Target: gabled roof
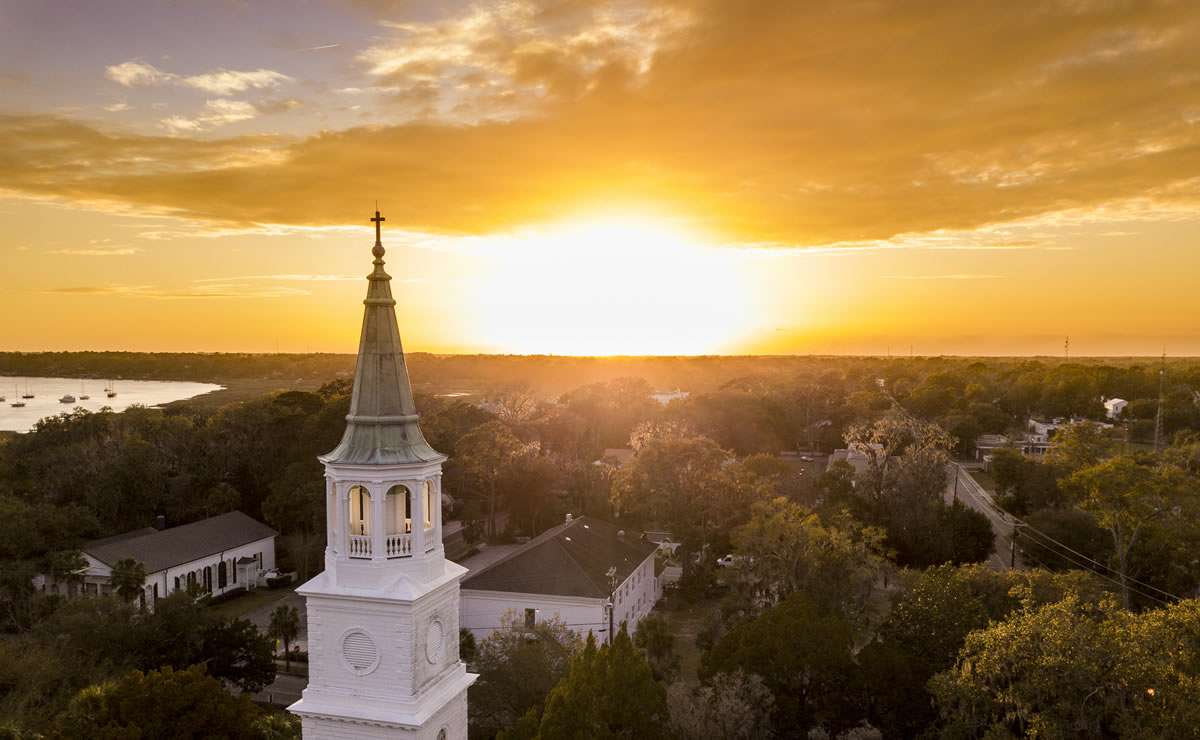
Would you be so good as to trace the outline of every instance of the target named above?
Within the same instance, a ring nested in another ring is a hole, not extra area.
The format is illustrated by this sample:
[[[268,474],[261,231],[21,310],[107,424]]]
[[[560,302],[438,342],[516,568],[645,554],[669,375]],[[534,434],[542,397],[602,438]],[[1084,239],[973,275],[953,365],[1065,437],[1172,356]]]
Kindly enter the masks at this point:
[[[200,521],[159,531],[152,528],[148,528],[89,542],[81,548],[84,553],[111,567],[124,558],[131,558],[143,564],[147,574],[180,565],[263,539],[277,535],[276,531],[241,512],[235,511]]]
[[[384,270],[384,251],[379,234],[379,222],[383,220],[376,211],[377,240],[373,249],[374,271],[367,277],[368,285],[353,388],[346,429],[338,446],[320,460],[329,463],[380,465],[410,464],[444,460],[444,456],[434,450],[425,439],[417,423],[418,418],[397,324],[394,299],[390,289],[390,277]]]
[[[545,532],[504,558],[466,577],[462,582],[463,589],[596,598],[609,598],[613,589],[613,583],[608,574],[609,568],[615,568],[615,584],[620,584],[658,548],[655,543],[642,540],[640,532],[626,531],[622,536],[618,527],[591,517],[580,517]]]
[[[107,545],[130,539],[156,533],[160,531],[154,527],[144,527],[144,528],[133,530],[123,533],[99,539],[93,540],[87,543],[87,547],[98,547],[102,545]]]

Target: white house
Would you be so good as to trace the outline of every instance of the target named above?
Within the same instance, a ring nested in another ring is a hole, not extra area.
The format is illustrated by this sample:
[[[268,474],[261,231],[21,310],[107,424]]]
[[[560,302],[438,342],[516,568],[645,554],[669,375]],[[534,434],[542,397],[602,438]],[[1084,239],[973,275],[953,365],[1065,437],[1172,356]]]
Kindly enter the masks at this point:
[[[505,615],[512,612],[528,626],[557,617],[569,628],[584,635],[591,631],[600,643],[606,642],[612,630],[625,623],[632,635],[640,620],[650,612],[662,594],[662,583],[654,567],[657,544],[638,533],[627,532],[609,523],[588,516],[573,518],[535,538],[503,558],[468,575],[462,583],[460,623],[480,641],[502,626]]]
[[[57,582],[46,576],[39,576],[34,585],[49,593],[105,595],[112,591],[111,579],[113,568],[120,560],[131,559],[142,564],[146,577],[142,599],[144,604],[152,605],[158,598],[195,584],[205,592],[218,595],[237,588],[254,587],[263,572],[274,568],[276,531],[241,512],[236,511],[188,524],[162,530],[151,527],[136,530],[86,543],[81,550],[87,565],[80,577],[70,582]]]
[[[1118,419],[1122,414],[1128,403],[1126,400],[1119,398],[1111,398],[1104,401],[1104,406],[1106,410],[1106,416],[1110,419]]]

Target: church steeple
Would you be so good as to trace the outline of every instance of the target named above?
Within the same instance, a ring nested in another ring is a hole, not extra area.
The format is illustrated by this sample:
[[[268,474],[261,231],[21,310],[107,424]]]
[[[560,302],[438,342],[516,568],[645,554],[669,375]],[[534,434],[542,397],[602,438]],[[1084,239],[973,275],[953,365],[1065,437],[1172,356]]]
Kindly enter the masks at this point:
[[[421,432],[400,338],[381,236],[382,215],[375,211],[374,269],[369,276],[353,390],[344,437],[334,450],[320,459],[325,469],[326,542],[325,570],[297,589],[305,598],[308,617],[309,681],[301,700],[289,708],[301,718],[304,740],[332,740],[350,737],[393,738],[408,740],[467,740],[467,689],[474,680],[459,657],[459,582],[467,569],[445,559],[442,538],[441,484],[444,456],[430,448]]]
[[[383,465],[428,462],[445,459],[426,442],[418,424],[418,418],[398,328],[389,276],[385,270],[384,249],[381,238],[381,223],[386,220],[375,210],[376,241],[372,250],[374,270],[367,278],[368,285],[350,409],[345,432],[339,445],[321,460],[328,463]]]

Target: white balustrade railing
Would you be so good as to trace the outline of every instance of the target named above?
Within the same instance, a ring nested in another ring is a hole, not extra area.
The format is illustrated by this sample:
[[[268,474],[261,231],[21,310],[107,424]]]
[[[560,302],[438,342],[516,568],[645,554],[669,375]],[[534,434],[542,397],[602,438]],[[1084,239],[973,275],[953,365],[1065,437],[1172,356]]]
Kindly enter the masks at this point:
[[[411,535],[406,533],[396,533],[394,534],[388,534],[386,540],[386,556],[389,558],[408,557],[412,555],[411,550],[412,546]]]
[[[349,536],[348,556],[352,558],[370,558],[372,554],[371,536],[367,535],[352,535]]]

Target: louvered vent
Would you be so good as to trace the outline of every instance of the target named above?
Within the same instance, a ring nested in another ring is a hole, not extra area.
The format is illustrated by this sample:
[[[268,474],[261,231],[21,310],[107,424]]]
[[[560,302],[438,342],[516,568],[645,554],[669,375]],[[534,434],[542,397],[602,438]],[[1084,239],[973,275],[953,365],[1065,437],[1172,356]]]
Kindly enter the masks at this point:
[[[373,640],[363,631],[354,631],[349,633],[343,638],[342,645],[343,658],[355,673],[366,673],[374,668],[378,660],[378,650]]]

